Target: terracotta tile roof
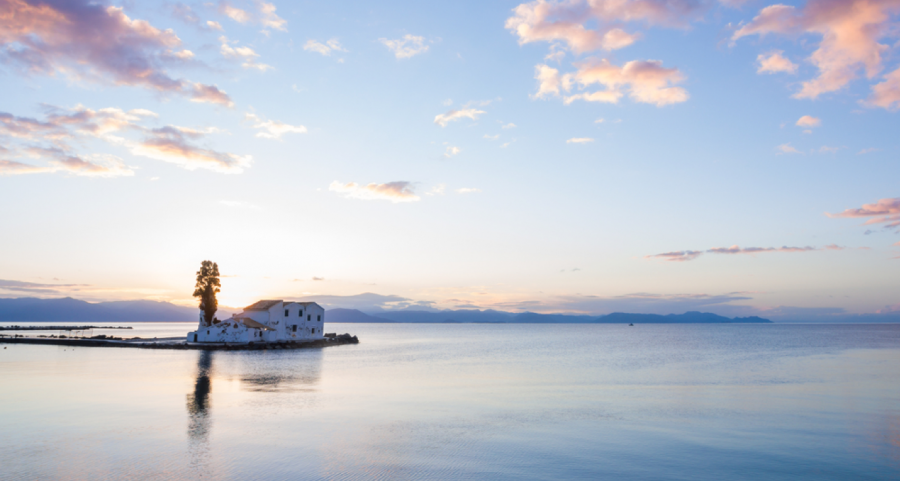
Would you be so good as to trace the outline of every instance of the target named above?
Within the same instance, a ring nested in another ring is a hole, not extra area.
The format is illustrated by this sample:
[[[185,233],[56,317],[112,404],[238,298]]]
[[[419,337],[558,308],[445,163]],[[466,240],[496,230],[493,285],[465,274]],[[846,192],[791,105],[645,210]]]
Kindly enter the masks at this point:
[[[268,310],[273,306],[284,301],[280,300],[262,300],[244,308],[245,311],[252,310]]]

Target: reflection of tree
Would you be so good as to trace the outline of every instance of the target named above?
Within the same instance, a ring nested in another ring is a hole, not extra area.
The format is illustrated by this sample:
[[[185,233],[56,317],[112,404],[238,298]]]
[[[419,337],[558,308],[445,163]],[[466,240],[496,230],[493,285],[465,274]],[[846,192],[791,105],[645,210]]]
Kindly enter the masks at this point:
[[[208,436],[210,427],[209,416],[209,396],[211,389],[210,377],[212,373],[212,350],[201,350],[198,362],[197,376],[193,392],[187,394],[187,401],[186,405],[189,416],[188,433],[189,448],[191,456],[191,464],[198,468],[204,467],[209,456]]]

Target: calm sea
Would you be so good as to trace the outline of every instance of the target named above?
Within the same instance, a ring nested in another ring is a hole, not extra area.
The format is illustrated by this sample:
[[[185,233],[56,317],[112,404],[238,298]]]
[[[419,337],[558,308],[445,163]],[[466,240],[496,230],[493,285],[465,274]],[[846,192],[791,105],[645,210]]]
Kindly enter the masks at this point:
[[[63,479],[113,480],[128,479],[485,479],[789,480],[900,479],[900,325],[488,325],[334,324],[326,331],[359,335],[362,344],[313,350],[234,352],[211,352],[12,345],[0,350],[0,477],[4,480]],[[141,324],[126,335],[169,337],[186,333],[194,324]]]

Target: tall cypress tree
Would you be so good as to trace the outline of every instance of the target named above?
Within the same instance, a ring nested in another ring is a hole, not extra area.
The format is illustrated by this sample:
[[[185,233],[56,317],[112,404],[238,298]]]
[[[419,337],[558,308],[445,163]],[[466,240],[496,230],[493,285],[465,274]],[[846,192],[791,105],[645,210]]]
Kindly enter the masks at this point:
[[[220,292],[220,287],[219,272],[217,264],[208,260],[204,260],[201,265],[201,269],[197,273],[196,286],[192,297],[199,297],[200,301],[199,308],[204,312],[204,322],[207,327],[212,324],[214,314],[217,310],[217,303],[216,294]]]

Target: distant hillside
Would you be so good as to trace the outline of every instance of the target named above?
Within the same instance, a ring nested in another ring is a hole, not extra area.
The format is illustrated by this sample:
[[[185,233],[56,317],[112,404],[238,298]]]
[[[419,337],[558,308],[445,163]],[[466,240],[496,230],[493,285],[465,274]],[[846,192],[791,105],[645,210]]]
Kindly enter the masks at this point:
[[[355,309],[334,308],[326,311],[326,322],[351,323],[374,323],[395,322],[390,320],[370,315]]]
[[[743,318],[729,318],[709,313],[704,313],[693,311],[678,315],[674,314],[665,315],[645,314],[613,313],[597,318],[597,323],[771,323],[772,321],[754,316]]]
[[[354,309],[335,308],[326,311],[326,321],[346,323],[372,323],[385,322],[408,323],[665,323],[765,323],[772,322],[758,317],[738,318],[733,319],[709,313],[692,312],[665,315],[617,313],[601,316],[571,315],[563,314],[514,313],[492,310],[461,310],[427,311],[406,310],[371,312],[367,313]],[[19,298],[15,299],[0,299],[0,323],[40,322],[75,322],[82,323],[105,322],[196,322],[200,313],[197,308],[179,306],[171,303],[144,300],[91,303],[70,298],[52,299]],[[217,313],[218,318],[223,319],[231,316],[231,309],[220,309]]]
[[[771,321],[757,317],[737,318],[729,318],[709,313],[691,312],[667,315],[614,313],[602,316],[572,315],[564,314],[514,313],[490,310],[449,310],[436,312],[426,311],[404,310],[400,311],[386,311],[369,313],[369,316],[401,323],[770,323]],[[336,321],[331,317],[327,318],[333,322],[358,322],[356,321]],[[359,321],[363,322],[385,322],[383,321]],[[337,309],[327,311],[329,314]]]
[[[195,308],[184,307],[166,302],[149,301],[145,300],[92,303],[70,298],[52,299],[18,298],[16,299],[0,299],[0,322],[6,323],[27,322],[77,322],[81,323],[108,322],[193,322],[198,320],[199,310]],[[230,312],[219,311],[217,318],[230,317]]]

